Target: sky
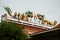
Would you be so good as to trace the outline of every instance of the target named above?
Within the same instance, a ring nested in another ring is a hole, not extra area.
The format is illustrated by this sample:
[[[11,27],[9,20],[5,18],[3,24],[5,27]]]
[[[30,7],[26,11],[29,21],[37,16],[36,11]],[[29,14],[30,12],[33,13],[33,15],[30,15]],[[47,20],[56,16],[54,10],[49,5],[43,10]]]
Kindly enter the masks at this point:
[[[0,0],[0,18],[1,20],[1,15],[4,15],[2,14],[7,13],[4,9],[3,7],[6,6],[10,7],[12,11],[12,14],[14,14],[14,12],[21,12],[22,13],[30,10],[31,11],[36,14],[38,13],[41,14],[45,15],[45,18],[51,20],[52,21],[57,20],[60,24],[60,0]]]

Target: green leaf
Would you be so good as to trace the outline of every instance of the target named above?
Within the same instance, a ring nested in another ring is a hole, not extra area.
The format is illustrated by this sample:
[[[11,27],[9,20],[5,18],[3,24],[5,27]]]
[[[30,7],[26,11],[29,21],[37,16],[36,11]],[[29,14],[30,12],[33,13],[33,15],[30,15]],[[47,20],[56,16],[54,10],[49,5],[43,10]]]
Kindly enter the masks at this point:
[[[10,8],[8,7],[4,7],[4,8],[8,13],[11,17],[12,15],[11,16],[12,12]]]
[[[58,24],[57,23],[56,19],[54,22],[54,25]]]
[[[33,15],[31,11],[27,11],[26,14],[27,15],[29,16],[27,17],[31,17],[32,19]]]
[[[43,14],[42,16],[42,20],[44,20],[45,16]]]

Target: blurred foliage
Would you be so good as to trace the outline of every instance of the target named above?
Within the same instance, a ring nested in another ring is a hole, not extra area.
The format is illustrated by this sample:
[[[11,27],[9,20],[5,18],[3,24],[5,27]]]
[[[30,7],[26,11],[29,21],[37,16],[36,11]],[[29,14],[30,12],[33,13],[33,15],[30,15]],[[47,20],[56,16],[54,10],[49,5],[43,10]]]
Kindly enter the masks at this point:
[[[28,35],[24,34],[23,31],[22,27],[24,26],[21,26],[15,23],[9,22],[3,22],[3,20],[0,24],[0,40],[28,40]]]

